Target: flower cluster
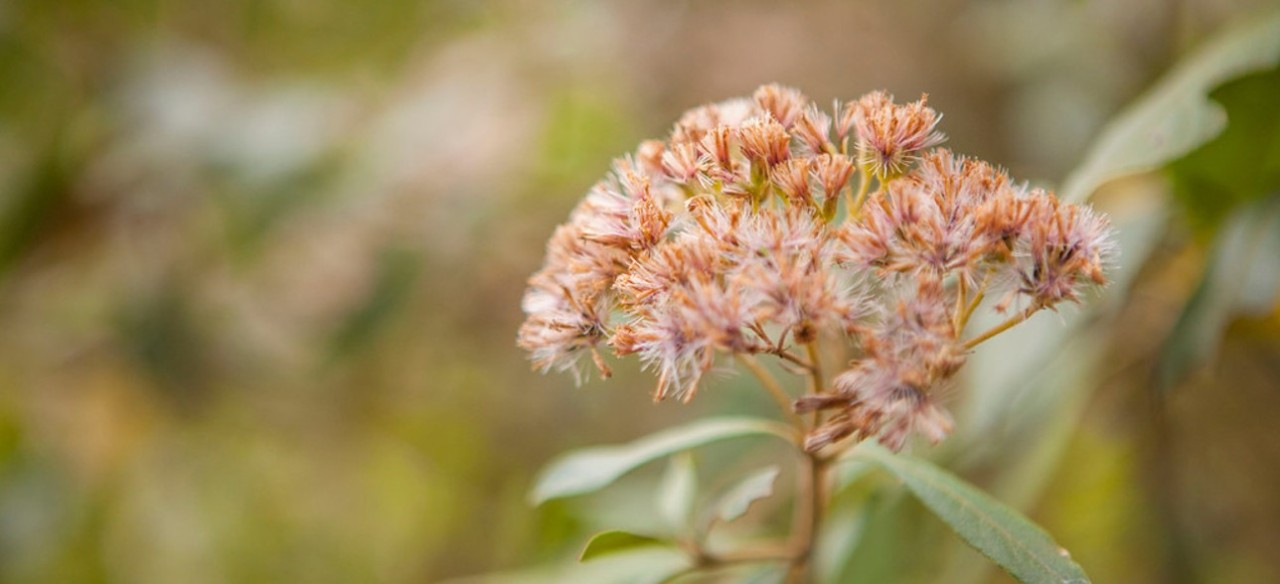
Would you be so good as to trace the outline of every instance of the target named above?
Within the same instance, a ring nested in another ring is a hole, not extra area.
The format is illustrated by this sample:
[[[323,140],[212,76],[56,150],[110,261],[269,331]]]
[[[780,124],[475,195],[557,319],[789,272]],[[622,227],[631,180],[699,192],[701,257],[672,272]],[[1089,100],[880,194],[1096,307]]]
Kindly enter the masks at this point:
[[[659,376],[655,397],[690,400],[719,355],[778,355],[788,367],[822,380],[819,363],[796,355],[797,345],[816,356],[818,341],[838,339],[850,361],[846,370],[794,403],[797,412],[818,412],[805,444],[814,451],[847,437],[876,437],[896,449],[915,431],[936,442],[947,435],[953,423],[936,401],[936,391],[955,375],[976,343],[1042,309],[1078,299],[1083,288],[1105,284],[1104,267],[1115,252],[1107,220],[1088,208],[1059,202],[1052,194],[1019,186],[995,166],[939,149],[938,115],[921,100],[901,106],[879,91],[824,113],[796,90],[770,84],[751,97],[699,107],[684,114],[666,141],[646,141],[589,192],[551,239],[544,267],[530,279],[518,343],[531,353],[535,368],[584,372],[586,355],[607,378],[604,346],[619,356],[634,354]],[[964,325],[987,298],[992,309],[1013,315],[999,329],[965,340]]]

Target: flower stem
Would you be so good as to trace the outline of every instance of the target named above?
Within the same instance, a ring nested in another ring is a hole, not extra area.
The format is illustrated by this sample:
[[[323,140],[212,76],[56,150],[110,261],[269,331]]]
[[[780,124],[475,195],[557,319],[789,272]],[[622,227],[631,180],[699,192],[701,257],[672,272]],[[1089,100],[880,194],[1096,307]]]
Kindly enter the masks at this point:
[[[815,452],[805,452],[802,436],[796,446],[800,461],[797,471],[797,486],[792,533],[794,552],[791,558],[785,582],[789,584],[802,584],[812,581],[811,562],[820,527],[827,494],[826,489],[828,461]],[[817,395],[823,392],[825,385],[821,367],[819,344],[816,340],[805,344],[808,357],[813,366],[809,374],[809,395]],[[812,423],[815,428],[821,423],[821,413],[814,411]]]
[[[856,194],[847,195],[847,203],[848,207],[847,211],[846,220],[851,220],[857,217],[859,210],[868,191],[871,178],[870,173],[866,171],[862,164],[858,164],[859,188]]]
[[[1024,321],[1041,308],[1038,306],[1032,305],[1001,323],[987,330],[966,342],[964,348],[968,350]]]
[[[813,394],[819,394],[825,389],[821,364],[819,347],[817,341],[813,341],[805,344],[808,358],[809,368],[811,372],[810,376],[810,384],[809,391]]]
[[[805,453],[802,458],[803,464],[798,473],[798,490],[795,503],[796,511],[793,522],[794,553],[791,558],[785,581],[789,584],[802,584],[812,581],[811,562],[822,520],[827,494],[826,489],[828,461],[819,457],[816,453]]]
[[[958,279],[957,284],[957,294],[955,306],[953,313],[953,329],[958,337],[964,325],[964,318],[967,305],[967,280],[962,274]]]
[[[766,391],[773,399],[789,422],[803,433],[805,428],[804,420],[794,412],[793,399],[782,387],[775,377],[751,355],[743,353],[735,353],[735,356],[741,364],[757,378]]]

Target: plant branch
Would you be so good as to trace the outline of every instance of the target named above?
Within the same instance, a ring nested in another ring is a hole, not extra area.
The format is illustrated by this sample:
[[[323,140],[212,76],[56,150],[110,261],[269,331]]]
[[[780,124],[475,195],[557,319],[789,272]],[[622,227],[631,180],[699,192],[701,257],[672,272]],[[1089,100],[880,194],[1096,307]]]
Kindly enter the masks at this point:
[[[786,350],[777,350],[769,352],[786,361],[788,361],[803,368],[807,371],[813,371],[816,366],[813,362],[804,360],[804,359]]]
[[[848,207],[846,220],[851,220],[856,217],[866,195],[868,191],[871,177],[862,164],[858,164],[859,188],[856,194],[846,194]],[[846,193],[852,193],[851,189]]]
[[[751,355],[743,353],[735,353],[735,356],[741,364],[757,378],[766,391],[770,395],[791,424],[803,432],[805,427],[804,421],[794,412],[793,399],[782,387],[775,377]]]
[[[803,457],[803,467],[798,473],[798,490],[795,504],[796,508],[793,525],[794,552],[791,558],[785,581],[789,584],[802,584],[812,581],[811,562],[824,510],[827,494],[826,486],[828,462],[814,453],[806,453]]]
[[[1032,305],[1001,323],[996,325],[973,338],[969,340],[964,344],[964,348],[968,350],[1024,321],[1041,308],[1040,306]]]
[[[810,375],[810,382],[809,393],[816,394],[822,393],[825,388],[821,366],[820,353],[817,340],[805,344],[809,363]]]
[[[958,336],[963,330],[978,307],[985,298],[985,294],[990,283],[991,272],[989,269],[983,277],[982,283],[964,309],[958,321],[958,325],[955,329]]]
[[[967,299],[967,280],[963,275],[959,275],[957,279],[957,294],[955,306],[953,313],[953,329],[958,337],[964,323],[963,317],[968,304]]]

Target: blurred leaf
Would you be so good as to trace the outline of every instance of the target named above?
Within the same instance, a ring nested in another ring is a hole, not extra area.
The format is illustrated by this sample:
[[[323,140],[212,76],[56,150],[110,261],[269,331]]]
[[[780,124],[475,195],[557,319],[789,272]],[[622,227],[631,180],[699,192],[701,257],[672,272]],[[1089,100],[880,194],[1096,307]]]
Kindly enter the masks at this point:
[[[1156,363],[1156,387],[1163,391],[1170,390],[1213,356],[1231,319],[1242,312],[1267,312],[1272,308],[1280,285],[1280,198],[1274,198],[1242,209],[1229,219],[1214,243],[1214,251],[1206,263],[1198,285],[1183,309],[1162,348]]]
[[[722,496],[718,503],[718,518],[725,522],[730,522],[746,514],[751,504],[758,500],[768,497],[773,493],[773,486],[780,472],[780,468],[775,465],[759,470],[741,481]]]
[[[1250,75],[1232,81],[1214,90],[1211,97],[1222,105],[1228,118],[1227,128],[1217,137],[1169,166],[1174,179],[1175,193],[1183,204],[1193,225],[1208,229],[1214,228],[1238,205],[1272,194],[1280,190],[1280,116],[1275,115],[1280,99],[1280,67],[1263,73]]]
[[[1082,334],[1089,323],[1113,314],[1124,306],[1147,260],[1158,248],[1170,216],[1161,188],[1154,188],[1143,197],[1139,187],[1129,187],[1131,201],[1111,212],[1118,247],[1122,251],[1117,265],[1107,271],[1110,282],[1097,299],[1088,302],[1079,309],[1067,309],[1055,314],[1041,314],[988,341],[970,357],[964,373],[968,378],[969,398],[964,406],[955,436],[942,445],[945,450],[973,461],[976,456],[1035,450],[1031,442],[1042,437],[1044,429],[1063,420],[1063,411],[1052,406],[1029,413],[1026,401],[1033,396],[1036,401],[1052,402],[1061,398],[1060,393],[1074,387],[1046,374],[1060,361],[1067,368],[1079,368],[1063,358],[1066,344]],[[1015,408],[1019,424],[1030,432],[1013,441],[991,441],[992,433],[1006,434]],[[973,330],[982,330],[999,322],[1001,316],[993,311],[979,311],[971,323]],[[1045,380],[1052,380],[1053,390],[1042,386]],[[1140,183],[1149,184],[1157,181],[1138,179]]]
[[[149,375],[155,386],[178,410],[190,413],[203,404],[208,395],[208,383],[210,367],[208,349],[211,343],[193,301],[189,285],[180,276],[169,276],[158,289],[136,294],[122,305],[116,318],[119,342],[143,372]]]
[[[1103,183],[1122,176],[1155,169],[1197,147],[1220,133],[1227,123],[1222,107],[1206,99],[1208,91],[1225,81],[1247,73],[1276,66],[1280,61],[1280,14],[1273,14],[1231,29],[1211,40],[1179,65],[1141,98],[1127,108],[1105,127],[1080,166],[1068,176],[1060,192],[1063,199],[1072,202],[1085,201]]]
[[[73,186],[75,165],[80,164],[80,154],[65,145],[68,141],[59,137],[53,144],[42,151],[33,166],[17,185],[11,185],[0,204],[0,274],[4,274],[10,267],[44,240],[48,238],[59,222],[65,222],[76,213]]]
[[[834,465],[831,491],[832,497],[827,516],[822,523],[822,532],[818,541],[819,549],[816,553],[816,572],[824,582],[837,582],[860,544],[873,511],[873,503],[877,487],[872,481],[862,481],[863,477],[878,476],[870,472],[877,467],[872,462],[851,457],[846,454]]]
[[[410,299],[421,270],[420,257],[412,251],[391,249],[384,251],[380,259],[376,279],[371,291],[361,304],[349,314],[330,340],[330,354],[334,357],[345,356],[366,346],[375,338]]]
[[[869,536],[858,536],[843,550],[844,556],[825,560],[834,564],[827,567],[833,576],[826,581],[835,582],[906,582],[920,580],[912,577],[912,569],[919,566],[919,547],[900,545],[903,541],[922,542],[920,525],[912,508],[919,506],[905,496],[902,488],[883,488],[873,491],[859,507],[861,519],[860,532]],[[827,524],[837,519],[828,517]]]
[[[854,457],[846,455],[840,459],[838,465],[834,468],[833,493],[839,493],[867,475],[872,469],[873,465],[864,460],[859,460]]]
[[[543,154],[541,165],[550,183],[570,183],[595,173],[614,156],[630,148],[632,122],[615,96],[606,90],[583,87],[570,87],[554,95],[548,105],[546,131],[541,149]]]
[[[658,492],[657,506],[661,515],[671,528],[679,532],[688,528],[692,514],[697,488],[696,470],[692,454],[688,452],[682,452],[671,457],[662,485]]]
[[[683,553],[669,548],[649,546],[634,548],[605,556],[586,563],[557,563],[504,573],[483,575],[446,581],[450,584],[552,584],[575,583],[608,584],[658,584],[688,566],[688,561]]]
[[[588,542],[579,556],[579,562],[585,562],[598,557],[643,547],[659,546],[666,545],[666,542],[654,537],[636,534],[620,530],[613,530],[596,534]]]
[[[771,435],[792,441],[792,431],[789,427],[772,421],[750,418],[710,418],[686,425],[658,432],[625,445],[596,447],[569,453],[552,462],[540,475],[530,496],[531,502],[536,505],[551,499],[592,492],[606,486],[633,469],[655,459],[715,441],[750,435]]]
[[[866,442],[858,447],[857,453],[876,462],[900,478],[913,494],[967,542],[1023,582],[1085,583],[1089,581],[1082,569],[1070,557],[1044,530],[1016,511],[997,501],[961,479],[926,461],[892,453],[877,444]]]
[[[250,259],[261,255],[273,229],[305,208],[318,202],[325,196],[326,190],[339,176],[343,168],[340,152],[330,151],[319,154],[312,162],[262,184],[233,175],[234,168],[218,169],[226,184],[216,199],[226,216],[229,242],[237,259]]]
[[[740,584],[772,584],[785,581],[787,567],[773,565],[761,567],[744,575],[742,579],[736,581]]]
[[[822,521],[822,532],[818,540],[818,549],[815,553],[815,572],[820,575],[820,580],[826,582],[837,582],[841,573],[865,534],[870,512],[869,500],[861,500],[855,505],[832,505]]]

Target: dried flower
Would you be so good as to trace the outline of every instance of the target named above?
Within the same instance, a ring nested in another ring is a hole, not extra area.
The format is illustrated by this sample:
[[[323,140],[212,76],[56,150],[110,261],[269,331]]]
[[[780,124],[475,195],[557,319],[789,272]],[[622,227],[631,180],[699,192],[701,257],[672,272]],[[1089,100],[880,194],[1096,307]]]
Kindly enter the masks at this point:
[[[754,165],[758,165],[764,168],[770,168],[790,157],[790,143],[791,137],[786,131],[782,124],[772,120],[763,120],[758,118],[749,121],[738,130],[743,153]]]
[[[826,151],[831,144],[829,138],[831,127],[831,118],[811,105],[802,114],[796,122],[792,130],[796,136],[811,154],[820,154]]]
[[[882,178],[900,175],[911,161],[913,154],[939,144],[944,140],[944,135],[934,129],[941,118],[935,111],[927,107],[927,94],[918,101],[903,105],[894,105],[892,96],[879,90],[865,96],[846,110],[846,117],[856,127],[861,164],[877,176]]]
[[[753,99],[757,106],[785,128],[790,128],[801,115],[810,101],[802,93],[795,89],[774,84],[759,87],[754,94]]]
[[[797,411],[824,411],[823,422],[806,428],[805,448],[818,450],[850,437],[877,437],[891,448],[901,448],[914,433],[938,442],[951,431],[952,422],[936,395],[953,380],[975,345],[1043,309],[1079,299],[1084,288],[1105,284],[1105,269],[1115,252],[1106,218],[1084,207],[1060,202],[1049,193],[1019,187],[993,165],[939,149],[938,114],[921,101],[898,106],[886,92],[875,92],[845,105],[833,127],[839,143],[831,143],[832,121],[794,89],[766,85],[747,98],[690,109],[665,141],[644,141],[633,155],[618,159],[611,174],[594,186],[549,241],[545,265],[530,279],[523,306],[527,316],[517,343],[530,353],[535,367],[583,373],[585,355],[608,377],[599,346],[605,342],[618,357],[634,355],[658,376],[654,398],[692,399],[719,356],[773,354],[804,374],[820,367],[791,352],[801,344],[814,356],[818,342],[842,339],[859,357],[827,387],[817,387],[794,403]],[[1026,307],[1003,324],[965,340],[964,327],[973,312],[1001,295],[992,308],[1002,311],[1017,300]],[[847,137],[856,130],[859,206],[837,219],[838,204],[853,178],[856,160],[847,153]]]
[[[1098,286],[1106,284],[1104,268],[1115,251],[1108,220],[1090,209],[1061,203],[1056,197],[1038,191],[1027,200],[1029,211],[1023,226],[1023,236],[1017,241],[1014,253],[1014,268],[1018,293],[1029,297],[1034,307],[1051,307],[1063,301],[1078,301],[1081,289],[1093,285]]]

